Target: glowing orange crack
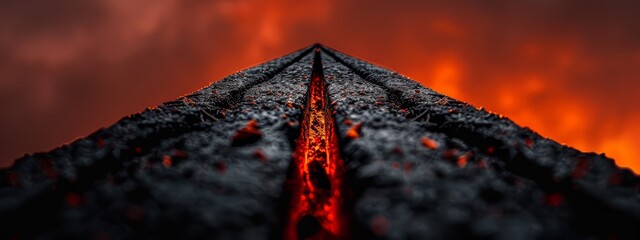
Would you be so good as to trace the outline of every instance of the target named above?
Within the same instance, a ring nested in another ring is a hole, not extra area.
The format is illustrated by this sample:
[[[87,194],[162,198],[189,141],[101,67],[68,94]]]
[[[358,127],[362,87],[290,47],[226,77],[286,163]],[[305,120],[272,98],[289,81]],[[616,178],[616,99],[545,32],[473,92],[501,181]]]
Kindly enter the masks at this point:
[[[300,135],[296,143],[296,150],[294,154],[294,162],[296,169],[292,178],[294,183],[293,194],[284,233],[284,239],[341,239],[347,237],[346,226],[347,221],[344,213],[343,204],[344,200],[341,192],[343,185],[344,164],[339,156],[337,140],[334,125],[334,121],[328,107],[319,49],[316,49],[307,105],[302,122]]]

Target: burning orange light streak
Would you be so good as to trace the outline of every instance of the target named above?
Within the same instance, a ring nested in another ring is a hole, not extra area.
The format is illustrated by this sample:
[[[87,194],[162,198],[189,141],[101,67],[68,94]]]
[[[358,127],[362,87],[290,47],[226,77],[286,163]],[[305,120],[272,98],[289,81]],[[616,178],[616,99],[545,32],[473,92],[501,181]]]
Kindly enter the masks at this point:
[[[338,153],[338,143],[335,135],[334,120],[327,107],[327,100],[320,56],[320,52],[316,49],[309,92],[309,98],[302,123],[300,136],[297,141],[297,148],[294,154],[294,163],[296,168],[292,178],[294,186],[291,206],[284,232],[285,239],[338,239],[346,237],[345,225],[346,221],[342,210],[343,200],[341,193],[343,184],[344,164]]]

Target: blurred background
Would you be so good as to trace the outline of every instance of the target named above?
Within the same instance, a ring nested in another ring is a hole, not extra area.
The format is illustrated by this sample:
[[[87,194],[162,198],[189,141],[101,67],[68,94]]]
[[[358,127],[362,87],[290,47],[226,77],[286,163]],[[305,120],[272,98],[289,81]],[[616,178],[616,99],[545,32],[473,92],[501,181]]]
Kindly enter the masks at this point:
[[[639,150],[640,146],[640,78],[640,1],[544,0],[504,1],[491,0],[456,3],[449,1],[302,0],[152,1],[107,0],[97,1],[54,0],[50,1],[5,0],[0,2],[0,167],[6,166],[25,153],[48,150],[112,124],[122,117],[196,90],[235,72],[317,42],[399,72],[437,91],[508,117],[523,126],[528,126],[542,135],[584,151],[604,152],[619,164],[640,172]]]

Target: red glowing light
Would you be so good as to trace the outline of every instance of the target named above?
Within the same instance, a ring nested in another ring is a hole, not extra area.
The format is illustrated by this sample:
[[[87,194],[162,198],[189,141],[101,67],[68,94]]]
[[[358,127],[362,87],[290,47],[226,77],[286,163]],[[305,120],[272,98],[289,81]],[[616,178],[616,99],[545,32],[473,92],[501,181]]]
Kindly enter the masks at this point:
[[[294,163],[297,167],[292,179],[294,182],[293,197],[284,234],[285,239],[331,239],[344,238],[346,234],[345,226],[346,222],[342,209],[343,201],[342,189],[343,183],[344,166],[338,152],[338,143],[336,137],[333,118],[327,106],[327,100],[325,92],[325,84],[321,70],[319,52],[316,52],[316,57],[314,61],[314,70],[311,78],[309,99],[302,124],[300,137],[297,141],[297,146],[294,156]]]
[[[422,137],[424,138],[421,138],[421,141],[424,146],[430,149],[434,149],[438,148],[439,144],[434,140],[430,138],[426,137]]]
[[[248,121],[244,127],[236,131],[232,137],[232,146],[242,145],[245,144],[254,142],[258,140],[262,137],[262,131],[261,133],[259,126],[258,128],[258,123],[255,119],[251,119],[253,120]]]
[[[457,163],[458,167],[462,168],[466,166],[470,157],[471,157],[471,153],[466,153],[459,157],[458,156]]]
[[[166,155],[164,155],[162,161],[162,165],[166,168],[171,167],[172,163],[172,158],[170,156]]]
[[[347,137],[352,138],[350,139],[355,139],[359,137],[360,136],[360,132],[362,125],[362,123],[360,123],[353,125],[348,131],[347,133]]]

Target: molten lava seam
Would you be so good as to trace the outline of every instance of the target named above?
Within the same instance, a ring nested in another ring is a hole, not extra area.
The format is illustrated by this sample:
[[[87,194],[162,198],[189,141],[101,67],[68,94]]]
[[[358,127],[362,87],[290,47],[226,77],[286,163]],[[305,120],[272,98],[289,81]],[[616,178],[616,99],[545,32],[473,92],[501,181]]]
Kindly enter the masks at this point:
[[[285,239],[329,239],[346,238],[345,228],[346,220],[343,213],[343,197],[341,193],[343,182],[344,166],[343,161],[339,156],[338,146],[333,117],[327,106],[328,101],[325,91],[325,86],[319,49],[316,49],[306,110],[304,114],[300,135],[296,143],[297,147],[294,156],[295,170],[291,179],[294,183],[292,200],[284,235]]]

